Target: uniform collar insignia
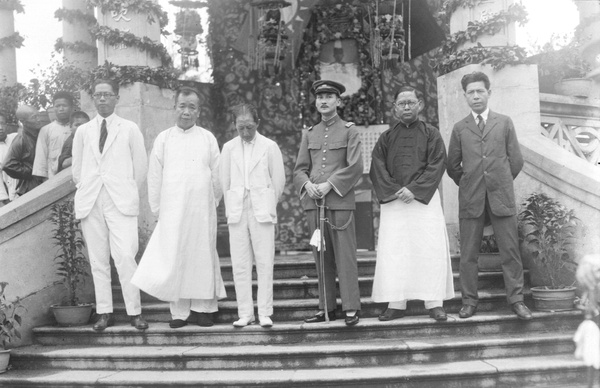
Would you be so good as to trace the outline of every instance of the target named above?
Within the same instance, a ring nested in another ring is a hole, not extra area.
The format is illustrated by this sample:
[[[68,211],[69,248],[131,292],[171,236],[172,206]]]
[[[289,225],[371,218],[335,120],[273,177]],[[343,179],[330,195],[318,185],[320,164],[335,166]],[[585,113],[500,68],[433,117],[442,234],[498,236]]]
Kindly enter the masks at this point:
[[[330,126],[334,123],[339,119],[339,116],[337,114],[331,118],[327,120],[322,119],[322,121],[326,126]]]

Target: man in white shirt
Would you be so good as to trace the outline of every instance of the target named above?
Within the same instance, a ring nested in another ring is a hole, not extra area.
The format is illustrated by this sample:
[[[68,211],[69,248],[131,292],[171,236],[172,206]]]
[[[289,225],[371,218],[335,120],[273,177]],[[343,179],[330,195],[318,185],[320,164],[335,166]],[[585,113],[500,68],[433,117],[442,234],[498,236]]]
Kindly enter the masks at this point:
[[[53,104],[56,120],[45,126],[41,129],[37,140],[35,158],[33,166],[33,175],[45,178],[52,178],[58,171],[58,159],[61,153],[63,145],[72,132],[70,124],[70,118],[74,108],[74,101],[73,96],[69,93],[64,91],[60,91],[53,95]]]
[[[80,126],[74,135],[72,155],[72,175],[77,188],[74,199],[76,218],[81,220],[82,232],[87,244],[95,290],[96,302],[96,311],[100,316],[93,328],[97,331],[101,331],[114,324],[110,260],[112,256],[119,276],[127,313],[130,317],[132,326],[140,330],[147,329],[148,325],[141,315],[140,290],[130,282],[137,267],[135,259],[138,249],[138,233],[139,191],[146,177],[147,167],[147,157],[143,136],[136,124],[118,116],[114,113],[118,98],[118,84],[110,80],[97,80],[94,85],[92,96],[98,115],[89,122]]]
[[[9,175],[2,171],[0,174],[0,207],[15,199],[16,188],[18,181],[10,177]],[[7,133],[7,122],[6,117],[0,114],[0,170],[2,170],[2,164],[8,152],[8,150],[13,140],[17,134],[15,133]]]

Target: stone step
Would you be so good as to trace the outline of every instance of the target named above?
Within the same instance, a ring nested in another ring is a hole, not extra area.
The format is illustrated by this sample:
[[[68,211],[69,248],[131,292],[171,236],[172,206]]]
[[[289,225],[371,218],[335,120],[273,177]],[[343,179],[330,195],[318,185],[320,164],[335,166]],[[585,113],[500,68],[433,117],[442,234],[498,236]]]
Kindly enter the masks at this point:
[[[297,387],[316,386],[339,387],[357,386],[374,387],[406,386],[415,387],[531,387],[552,385],[566,387],[585,384],[586,374],[584,365],[570,354],[548,355],[544,354],[539,356],[493,358],[482,360],[456,361],[433,364],[404,364],[389,366],[365,367],[342,367],[307,369],[271,369],[228,370],[225,374],[222,370],[123,370],[61,370],[49,369],[27,370],[15,370],[0,376],[0,386],[15,387],[19,386],[53,388],[58,387],[62,388],[88,386],[117,387],[159,387],[212,386],[245,387],[253,386],[272,387]]]
[[[307,277],[306,278],[290,279],[274,279],[273,284],[273,294],[275,300],[317,298],[318,296],[318,279]],[[504,281],[502,272],[481,272],[478,277],[478,287],[480,290],[489,289],[497,289],[504,288]],[[362,297],[367,297],[371,296],[373,284],[373,276],[367,277],[359,277],[359,283],[360,293]],[[236,293],[233,281],[224,281],[227,295],[226,300],[235,301]],[[120,285],[113,285],[113,300],[116,302],[123,302],[123,297]],[[146,302],[155,303],[160,301],[156,298],[143,292],[141,292],[142,302]],[[454,289],[457,291],[461,290],[458,272],[453,272],[454,284]],[[254,279],[252,287],[253,300],[256,300],[257,287],[257,283]],[[336,294],[339,299],[339,286]],[[528,280],[528,275],[526,272],[526,280]]]
[[[271,318],[277,322],[302,320],[318,312],[318,298],[307,299],[303,298],[300,299],[284,299],[274,300],[274,313]],[[507,306],[505,289],[487,289],[479,291],[478,311],[492,311]],[[155,303],[145,303],[142,308],[142,314],[149,322],[166,322],[171,319],[168,302],[157,302]],[[238,318],[236,301],[232,300],[219,301],[219,312],[213,315],[216,323],[230,323]],[[361,317],[376,317],[386,309],[388,303],[374,303],[370,297],[361,297]],[[461,293],[457,291],[452,299],[444,301],[444,306],[447,312],[457,313],[462,305]],[[409,301],[407,310],[409,315],[426,314],[427,312],[422,301]],[[128,321],[124,304],[115,302],[114,307],[115,319],[121,321]],[[337,304],[338,315],[342,317],[341,306],[341,301],[338,297]],[[526,302],[529,303],[530,290],[525,289]]]
[[[492,312],[479,312],[469,319],[461,319],[456,315],[450,314],[447,322],[437,322],[427,316],[409,316],[389,322],[382,322],[375,318],[363,318],[357,326],[348,327],[340,319],[327,323],[306,324],[300,321],[294,322],[276,322],[272,328],[263,328],[258,325],[252,325],[242,328],[234,328],[231,323],[215,325],[211,327],[200,327],[194,324],[178,329],[171,329],[166,322],[151,323],[149,329],[142,331],[137,330],[126,323],[120,323],[100,333],[94,332],[91,325],[80,327],[58,327],[48,326],[35,328],[34,332],[37,343],[42,345],[117,346],[206,346],[300,344],[316,344],[321,342],[366,341],[375,339],[412,340],[416,338],[455,337],[469,337],[501,335],[543,332],[574,332],[583,318],[582,313],[577,310],[553,313],[543,312],[533,312],[534,319],[530,321],[521,321],[511,312],[506,309]]]
[[[438,363],[504,357],[518,357],[545,354],[573,353],[575,349],[572,331],[566,332],[534,332],[525,337],[519,334],[507,334],[472,337],[438,337],[411,339],[386,339],[359,341],[306,343],[277,345],[201,346],[99,346],[95,347],[69,346],[30,346],[14,350],[11,356],[11,363],[15,369],[84,369],[142,370],[251,369],[305,369],[314,368],[391,366],[412,363]]]

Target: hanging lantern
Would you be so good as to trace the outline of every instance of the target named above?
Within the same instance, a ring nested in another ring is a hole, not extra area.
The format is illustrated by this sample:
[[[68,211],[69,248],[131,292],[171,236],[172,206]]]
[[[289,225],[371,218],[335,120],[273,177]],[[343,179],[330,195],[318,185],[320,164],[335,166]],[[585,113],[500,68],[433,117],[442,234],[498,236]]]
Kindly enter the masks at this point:
[[[258,34],[254,50],[254,56],[251,56],[250,61],[251,68],[264,71],[268,74],[276,73],[280,68],[282,61],[285,57],[286,52],[288,48],[288,36],[285,32],[284,27],[284,22],[281,16],[281,9],[291,5],[289,2],[281,0],[261,0],[252,2],[252,6],[257,9],[258,30]]]
[[[401,6],[398,6],[396,0],[384,0],[386,1],[376,2],[374,20],[371,21],[371,49],[373,65],[377,67],[383,64],[383,67],[396,67],[398,63],[404,62],[404,50],[406,43],[404,29],[404,18],[403,1]]]

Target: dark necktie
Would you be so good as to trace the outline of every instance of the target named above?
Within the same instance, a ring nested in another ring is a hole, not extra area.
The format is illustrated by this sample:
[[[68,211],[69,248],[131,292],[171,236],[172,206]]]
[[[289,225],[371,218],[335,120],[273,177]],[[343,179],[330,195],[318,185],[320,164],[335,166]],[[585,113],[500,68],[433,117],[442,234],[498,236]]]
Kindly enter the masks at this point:
[[[99,147],[100,153],[102,153],[106,141],[107,135],[107,130],[106,121],[107,120],[103,119],[101,125],[101,130],[99,142]]]
[[[482,116],[480,115],[478,115],[477,118],[478,122],[477,124],[481,132],[482,130],[483,132],[485,125],[485,123]]]

